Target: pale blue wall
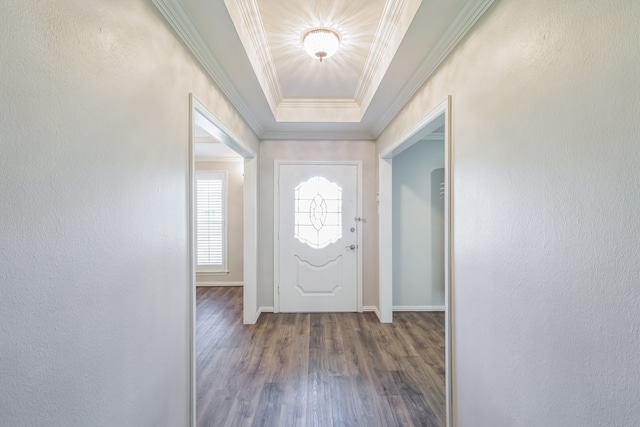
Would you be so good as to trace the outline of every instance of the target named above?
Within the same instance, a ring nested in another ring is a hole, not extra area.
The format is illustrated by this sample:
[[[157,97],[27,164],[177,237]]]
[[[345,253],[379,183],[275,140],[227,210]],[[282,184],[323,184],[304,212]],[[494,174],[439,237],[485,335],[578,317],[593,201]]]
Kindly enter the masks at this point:
[[[393,306],[444,306],[444,204],[440,197],[439,191],[444,164],[444,140],[424,140],[417,143],[393,159]]]

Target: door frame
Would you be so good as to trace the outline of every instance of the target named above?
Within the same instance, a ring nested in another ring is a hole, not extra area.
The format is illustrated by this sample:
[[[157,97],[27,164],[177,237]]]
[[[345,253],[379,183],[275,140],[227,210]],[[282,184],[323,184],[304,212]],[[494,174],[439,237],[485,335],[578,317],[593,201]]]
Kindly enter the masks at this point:
[[[280,170],[280,165],[355,165],[357,168],[357,195],[356,199],[357,209],[356,217],[362,217],[363,213],[363,162],[359,160],[331,161],[276,160],[274,162],[274,233],[273,237],[274,245],[274,278],[273,283],[274,313],[280,313],[280,302],[278,288],[280,277],[280,256],[279,252],[280,246],[278,237],[279,229],[279,212],[280,192],[279,188]],[[363,246],[363,227],[357,227],[357,240],[356,263],[357,273],[356,271],[357,312],[363,312],[363,256],[362,252]]]
[[[384,323],[391,323],[393,319],[392,305],[393,273],[392,179],[393,165],[393,158],[413,145],[441,125],[437,120],[444,115],[444,126],[445,212],[444,216],[445,224],[445,352],[446,413],[447,427],[452,425],[453,403],[452,380],[453,376],[452,369],[453,352],[452,343],[452,311],[453,306],[452,289],[454,284],[453,253],[453,164],[451,144],[451,95],[444,100],[423,116],[413,126],[397,139],[386,149],[379,154],[379,292],[380,321]]]
[[[191,416],[190,425],[195,427],[196,419],[196,268],[195,229],[196,223],[195,190],[195,125],[199,125],[211,133],[223,144],[228,146],[244,158],[243,211],[243,324],[254,324],[258,318],[257,305],[257,226],[258,160],[257,153],[244,141],[238,137],[203,103],[191,92],[189,98],[189,117],[188,184],[187,207],[188,212],[187,227],[189,307],[189,331],[190,343],[189,347],[190,357],[190,412]]]

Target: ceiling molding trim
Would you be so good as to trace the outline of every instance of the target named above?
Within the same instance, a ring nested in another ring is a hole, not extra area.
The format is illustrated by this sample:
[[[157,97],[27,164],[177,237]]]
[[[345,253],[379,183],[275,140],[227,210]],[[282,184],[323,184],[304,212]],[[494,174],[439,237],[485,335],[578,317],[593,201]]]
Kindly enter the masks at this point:
[[[367,109],[380,84],[421,4],[423,0],[387,0],[364,66],[362,74],[356,88],[354,99],[361,106],[363,114]]]
[[[433,132],[423,138],[422,139],[422,140],[427,141],[443,141],[445,136],[444,132]]]
[[[218,62],[210,51],[183,7],[179,0],[152,0],[157,9],[187,48],[194,56],[214,82],[231,103],[253,131],[258,136],[263,133],[263,128],[246,104]]]
[[[456,17],[445,33],[427,57],[405,85],[386,112],[372,129],[373,134],[377,139],[388,125],[431,76],[438,67],[448,56],[458,44],[490,7],[495,0],[477,0],[467,4]]]
[[[292,98],[281,99],[281,101],[277,107],[285,107],[289,108],[291,107],[314,108],[360,108],[359,104],[352,99],[314,99]]]
[[[319,131],[303,132],[298,131],[290,132],[269,132],[265,132],[261,138],[261,142],[267,140],[342,140],[373,141],[375,140],[369,132],[362,131],[348,132]]]
[[[217,143],[221,143],[218,139],[211,136],[201,137],[197,137],[197,135],[194,139],[195,143],[204,143],[208,144]]]
[[[272,57],[258,5],[256,0],[224,0],[224,2],[257,78],[272,111],[275,117],[277,107],[283,97],[276,68]]]
[[[200,155],[195,157],[195,162],[212,162],[233,163],[237,163],[244,162],[244,158],[242,157],[216,156]]]
[[[277,108],[276,117],[276,122],[360,122],[362,115],[361,107],[353,99],[283,99],[279,104]]]

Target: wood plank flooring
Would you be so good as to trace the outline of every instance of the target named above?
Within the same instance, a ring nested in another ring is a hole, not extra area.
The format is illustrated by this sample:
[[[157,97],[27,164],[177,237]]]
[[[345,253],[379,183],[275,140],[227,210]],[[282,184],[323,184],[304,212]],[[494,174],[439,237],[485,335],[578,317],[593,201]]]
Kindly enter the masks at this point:
[[[408,312],[394,313],[394,324],[380,324],[374,313],[262,314],[256,325],[242,326],[242,288],[232,287],[197,288],[197,423],[199,427],[228,426],[299,427],[364,426],[368,427],[415,426],[445,426],[444,337],[444,313]]]

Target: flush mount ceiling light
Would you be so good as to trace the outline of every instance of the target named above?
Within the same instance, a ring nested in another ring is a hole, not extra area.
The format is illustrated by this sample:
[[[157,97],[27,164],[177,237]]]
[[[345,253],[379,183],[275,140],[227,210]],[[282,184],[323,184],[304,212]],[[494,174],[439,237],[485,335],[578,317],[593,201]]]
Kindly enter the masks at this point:
[[[324,58],[331,57],[338,49],[340,45],[340,37],[336,32],[328,29],[321,28],[317,28],[306,32],[303,36],[303,46],[308,55],[315,59],[319,59],[321,63]]]

